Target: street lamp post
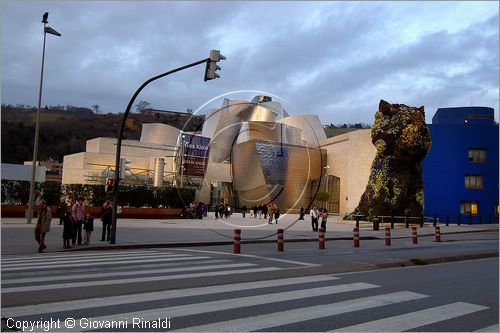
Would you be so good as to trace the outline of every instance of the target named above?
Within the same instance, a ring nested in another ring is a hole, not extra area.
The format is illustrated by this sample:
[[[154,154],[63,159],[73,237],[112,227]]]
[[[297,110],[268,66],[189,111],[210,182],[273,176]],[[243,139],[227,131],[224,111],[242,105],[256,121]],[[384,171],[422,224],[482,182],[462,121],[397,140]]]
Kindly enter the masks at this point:
[[[30,183],[30,187],[28,208],[27,219],[27,223],[31,223],[32,218],[33,214],[34,198],[35,176],[36,172],[37,157],[39,138],[39,124],[41,104],[42,94],[44,63],[45,52],[46,36],[47,33],[60,37],[61,34],[49,26],[47,25],[48,13],[47,11],[43,16],[42,22],[44,25],[44,30],[43,47],[42,54],[41,71],[39,89],[38,102],[38,106],[36,116],[35,133],[33,153],[32,166],[32,170]]]
[[[120,177],[119,173],[120,167],[121,145],[122,145],[123,133],[128,115],[135,100],[141,91],[150,83],[165,76],[202,64],[206,63],[205,75],[204,79],[205,81],[214,79],[220,77],[216,72],[219,68],[216,63],[221,60],[227,59],[217,50],[211,50],[208,58],[171,70],[153,77],[144,82],[136,91],[130,100],[124,114],[118,137],[115,160],[115,174],[113,191],[112,220],[110,242],[110,244],[116,244],[116,232],[117,210],[119,191],[119,185]]]

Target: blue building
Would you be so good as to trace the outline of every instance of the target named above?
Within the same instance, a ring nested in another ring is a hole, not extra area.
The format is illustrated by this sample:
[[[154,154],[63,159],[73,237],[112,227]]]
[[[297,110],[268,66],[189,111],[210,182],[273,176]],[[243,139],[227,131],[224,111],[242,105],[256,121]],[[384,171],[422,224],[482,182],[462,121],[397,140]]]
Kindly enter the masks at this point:
[[[449,219],[449,223],[489,223],[498,223],[499,187],[499,127],[494,121],[494,109],[487,107],[454,107],[452,108],[439,108],[436,112],[429,127],[432,141],[432,146],[423,162],[424,191],[425,195],[424,215],[429,216],[437,215],[443,224],[445,219]]]

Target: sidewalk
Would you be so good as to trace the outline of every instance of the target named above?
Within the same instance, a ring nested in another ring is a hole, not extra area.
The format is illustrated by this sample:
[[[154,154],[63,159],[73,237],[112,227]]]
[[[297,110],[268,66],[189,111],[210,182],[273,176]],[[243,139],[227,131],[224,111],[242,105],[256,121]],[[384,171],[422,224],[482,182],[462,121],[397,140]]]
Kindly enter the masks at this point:
[[[318,240],[318,233],[312,231],[309,215],[303,220],[298,220],[298,214],[288,214],[281,217],[278,224],[268,224],[266,220],[248,217],[242,219],[241,214],[235,214],[229,219],[215,219],[212,212],[208,217],[201,220],[175,219],[176,220],[142,219],[119,219],[117,223],[116,244],[100,241],[102,228],[99,218],[95,220],[95,229],[91,238],[91,244],[87,246],[77,246],[68,250],[63,250],[62,229],[58,219],[53,219],[51,230],[46,237],[47,249],[43,252],[50,252],[84,250],[99,250],[125,248],[139,248],[154,247],[230,245],[233,241],[234,229],[241,229],[242,243],[276,243],[276,232],[278,228],[284,229],[284,236],[285,242],[313,242]],[[30,254],[38,252],[34,236],[35,218],[30,225],[22,218],[2,218],[1,227],[2,255],[15,254]],[[441,225],[442,240],[463,239],[465,234],[493,231],[498,237],[498,224],[467,225],[463,224],[459,226],[453,225],[447,226]],[[355,221],[344,221],[335,216],[330,216],[327,227],[326,240],[352,240]],[[385,227],[391,224],[385,223],[380,225],[380,230],[374,231],[371,224],[360,222],[360,238],[364,241],[364,246],[369,246],[371,240],[380,242],[385,236]],[[391,239],[406,238],[411,238],[411,228],[405,228],[404,224],[396,224],[395,228],[391,230]],[[434,227],[430,224],[425,224],[423,228],[417,227],[419,237],[434,235]]]

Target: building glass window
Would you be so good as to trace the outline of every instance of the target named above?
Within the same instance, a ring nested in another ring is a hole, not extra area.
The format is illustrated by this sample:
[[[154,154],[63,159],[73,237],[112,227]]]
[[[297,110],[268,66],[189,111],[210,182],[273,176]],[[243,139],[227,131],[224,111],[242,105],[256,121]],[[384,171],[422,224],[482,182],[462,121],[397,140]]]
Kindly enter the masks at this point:
[[[465,175],[465,188],[468,189],[482,189],[484,181],[483,180],[483,176],[481,175]]]
[[[463,214],[468,214],[477,215],[478,213],[478,202],[474,201],[463,201],[461,202],[460,213]]]
[[[469,148],[468,155],[468,159],[470,162],[485,163],[487,162],[487,153],[486,155],[487,150],[486,149],[476,148]]]

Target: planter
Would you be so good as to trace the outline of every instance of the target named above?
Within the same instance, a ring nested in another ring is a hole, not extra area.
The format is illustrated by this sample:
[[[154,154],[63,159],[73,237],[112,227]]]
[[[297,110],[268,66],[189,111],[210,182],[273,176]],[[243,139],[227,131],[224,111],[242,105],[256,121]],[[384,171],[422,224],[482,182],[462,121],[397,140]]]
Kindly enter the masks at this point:
[[[181,218],[181,213],[182,209],[178,208],[122,208],[118,217],[123,218],[150,219],[177,219]],[[13,217],[22,218],[26,217],[26,214],[28,207],[27,205],[13,205],[1,204],[1,217]],[[101,207],[87,206],[85,210],[95,217],[100,217],[100,213]],[[54,205],[50,205],[53,218],[59,218],[57,211],[58,206]],[[34,217],[37,217],[38,208],[34,207]]]

